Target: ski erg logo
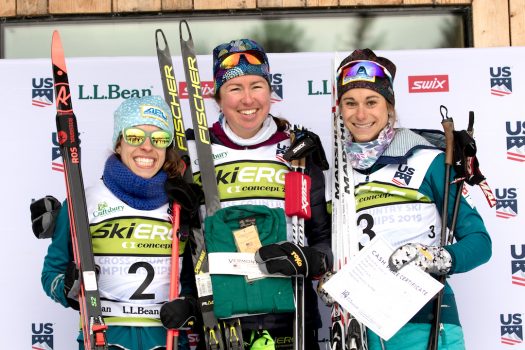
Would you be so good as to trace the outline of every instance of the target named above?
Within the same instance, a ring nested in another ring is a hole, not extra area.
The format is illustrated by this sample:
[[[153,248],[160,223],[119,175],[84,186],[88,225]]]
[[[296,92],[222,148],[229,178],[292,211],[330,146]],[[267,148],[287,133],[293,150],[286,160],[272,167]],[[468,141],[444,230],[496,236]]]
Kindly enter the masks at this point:
[[[507,155],[507,159],[512,161],[523,162],[525,161],[525,121],[515,121],[515,126],[511,125],[511,122],[507,121],[506,124],[506,130],[507,136],[506,141]]]
[[[32,105],[38,107],[45,107],[49,106],[53,104],[53,93],[54,95],[53,86],[53,80],[50,76],[46,78],[32,78]]]
[[[521,244],[520,251],[518,254],[518,246],[514,245],[510,246],[512,260],[511,261],[512,284],[525,287],[525,244]]]
[[[490,77],[491,94],[495,96],[504,96],[508,95],[512,93],[512,84],[511,71],[509,66],[505,66],[503,67],[490,67],[490,73],[491,79]]]
[[[54,340],[53,327],[53,323],[32,323],[32,349],[53,350],[54,346],[53,342]]]
[[[409,185],[415,169],[409,167],[405,164],[400,164],[392,179],[392,182],[397,185],[401,186],[405,186]]]
[[[501,325],[500,330],[500,340],[502,344],[509,345],[515,345],[519,344],[523,342],[522,314],[518,313],[513,314],[500,314],[500,321]]]
[[[517,199],[516,188],[498,188],[495,190],[496,204],[496,217],[506,219],[512,218],[517,216],[518,212]]]
[[[449,84],[448,75],[423,75],[421,76],[409,76],[408,79],[409,93],[419,93],[442,92],[449,92]]]

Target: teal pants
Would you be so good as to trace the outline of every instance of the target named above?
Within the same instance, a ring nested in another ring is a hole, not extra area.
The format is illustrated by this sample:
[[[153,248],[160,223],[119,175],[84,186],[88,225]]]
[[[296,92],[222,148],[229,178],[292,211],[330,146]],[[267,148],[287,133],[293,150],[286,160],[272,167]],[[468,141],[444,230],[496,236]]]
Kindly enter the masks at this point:
[[[391,338],[387,341],[383,340],[372,331],[368,330],[368,340],[369,350],[427,350],[429,336],[431,325],[426,323],[408,323],[403,327]],[[465,350],[464,339],[462,329],[459,325],[444,324],[444,328],[441,330],[439,338],[439,350]]]

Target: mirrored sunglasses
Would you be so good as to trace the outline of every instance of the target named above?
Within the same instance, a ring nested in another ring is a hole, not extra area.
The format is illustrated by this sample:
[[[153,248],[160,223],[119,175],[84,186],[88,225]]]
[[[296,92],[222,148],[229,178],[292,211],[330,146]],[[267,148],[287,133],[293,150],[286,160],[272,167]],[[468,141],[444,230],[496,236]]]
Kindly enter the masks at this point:
[[[389,71],[384,67],[376,62],[364,60],[359,61],[352,61],[347,64],[339,69],[338,73],[338,77],[342,77],[341,80],[341,86],[351,82],[360,81],[375,82],[377,78],[388,78],[392,85],[392,77]]]
[[[242,55],[246,61],[250,64],[255,65],[262,65],[265,61],[264,56],[261,52],[255,51],[244,51],[242,52],[235,52],[228,55],[223,59],[222,59],[220,63],[220,67],[224,69],[230,69],[238,65]]]
[[[152,145],[157,148],[167,148],[171,143],[173,139],[173,135],[169,131],[163,130],[157,130],[149,132],[139,128],[131,127],[123,130],[122,135],[125,142],[130,145],[136,147],[142,145],[148,137]]]

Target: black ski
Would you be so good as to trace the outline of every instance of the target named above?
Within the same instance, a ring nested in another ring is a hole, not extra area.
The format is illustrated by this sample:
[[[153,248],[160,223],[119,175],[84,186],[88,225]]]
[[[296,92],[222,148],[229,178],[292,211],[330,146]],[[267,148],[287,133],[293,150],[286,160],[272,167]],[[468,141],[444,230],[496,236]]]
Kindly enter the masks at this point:
[[[162,30],[158,29],[156,32],[156,38],[157,54],[163,87],[164,97],[170,107],[174,122],[175,128],[175,146],[180,157],[184,160],[186,167],[183,177],[186,182],[193,183],[193,174],[187,144],[184,125],[175,75],[171,56],[166,38]],[[213,296],[211,292],[211,280],[209,280],[207,257],[202,229],[193,228],[193,235],[192,240],[193,248],[193,259],[194,270],[197,282],[199,301],[204,324],[205,342],[208,349],[224,349],[221,330],[218,321],[213,312]],[[163,49],[159,46],[159,37],[162,41]]]
[[[57,133],[61,154],[63,158],[71,236],[75,263],[80,272],[81,286],[79,296],[80,314],[81,314],[85,348],[98,350],[107,349],[105,332],[107,328],[103,320],[99,294],[96,277],[92,244],[81,168],[80,149],[80,143],[76,119],[73,110],[64,53],[58,31],[53,32],[51,53],[57,116],[56,114]]]
[[[193,41],[189,27],[186,21],[182,20],[179,25],[181,50],[188,92],[193,127],[195,134],[196,149],[198,155],[201,180],[205,197],[206,215],[211,216],[221,208],[216,178],[210,137],[205,109],[205,105],[202,93],[198,68]],[[223,321],[224,331],[224,341],[222,340],[220,327],[213,313],[213,298],[211,284],[203,235],[201,235],[201,252],[195,265],[195,271],[199,293],[199,299],[204,319],[206,343],[211,348],[223,348],[239,350],[243,348],[242,332],[239,319],[235,318]],[[183,37],[183,25],[185,25],[188,37],[185,41]]]

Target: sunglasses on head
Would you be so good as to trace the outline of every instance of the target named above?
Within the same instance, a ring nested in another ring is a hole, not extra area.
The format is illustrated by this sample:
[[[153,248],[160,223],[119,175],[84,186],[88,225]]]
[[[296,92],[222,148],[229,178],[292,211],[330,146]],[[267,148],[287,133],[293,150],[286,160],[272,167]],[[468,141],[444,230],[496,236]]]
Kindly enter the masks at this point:
[[[131,127],[123,130],[122,135],[125,142],[130,145],[136,147],[142,145],[148,137],[151,143],[154,147],[162,149],[168,147],[171,143],[173,139],[173,135],[169,131],[163,130],[156,130],[149,132],[139,128],[135,127]]]
[[[250,64],[255,65],[260,65],[264,63],[264,56],[261,52],[257,51],[244,51],[242,52],[235,52],[228,55],[222,59],[221,58],[220,67],[224,69],[229,69],[234,67],[238,65],[242,55],[246,61]]]
[[[375,62],[366,60],[361,60],[357,61],[352,61],[347,64],[339,69],[338,73],[338,77],[341,77],[341,85],[344,85],[348,83],[358,81],[362,81],[375,82],[377,78],[387,78],[392,84],[392,77],[390,73],[386,68],[379,64]]]

